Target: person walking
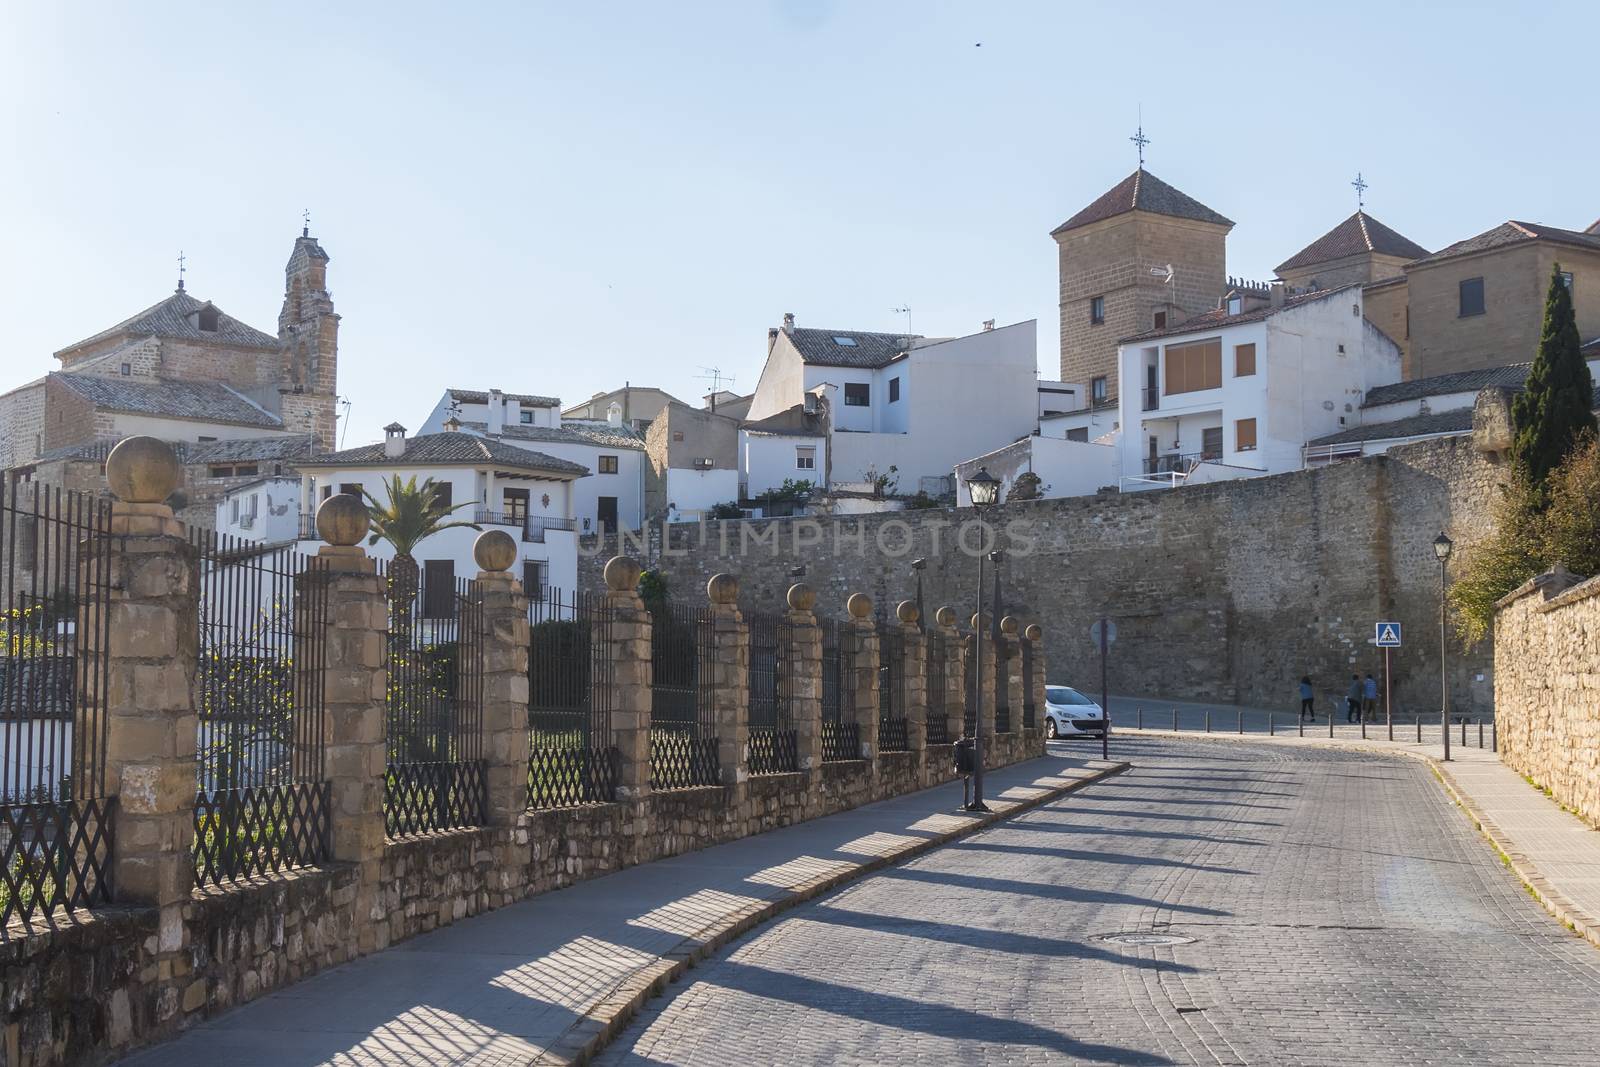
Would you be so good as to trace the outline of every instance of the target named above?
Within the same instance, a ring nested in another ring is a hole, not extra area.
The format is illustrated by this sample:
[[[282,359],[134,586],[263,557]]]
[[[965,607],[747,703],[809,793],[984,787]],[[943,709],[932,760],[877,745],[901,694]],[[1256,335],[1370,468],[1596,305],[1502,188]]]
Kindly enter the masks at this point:
[[[1299,683],[1299,693],[1301,702],[1300,713],[1300,721],[1314,720],[1314,692],[1312,682],[1309,676],[1303,676]]]
[[[1378,689],[1378,684],[1371,672],[1367,672],[1363,684],[1363,716],[1365,721],[1376,721]]]
[[[1363,694],[1363,686],[1360,677],[1352,673],[1350,686],[1347,691],[1347,722],[1356,723],[1361,712],[1361,705]]]

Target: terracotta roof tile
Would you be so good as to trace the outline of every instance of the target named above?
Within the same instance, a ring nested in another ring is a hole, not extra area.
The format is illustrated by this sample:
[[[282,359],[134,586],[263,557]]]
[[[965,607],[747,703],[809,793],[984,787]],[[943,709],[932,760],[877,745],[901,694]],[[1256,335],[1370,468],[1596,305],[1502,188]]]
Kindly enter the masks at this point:
[[[229,316],[218,308],[218,329],[214,331],[201,331],[197,324],[195,313],[207,306],[216,307],[181,290],[112,327],[59,350],[56,355],[62,355],[103,339],[123,333],[133,336],[151,336],[220,343],[237,346],[271,349],[279,348],[281,344],[278,339]]]
[[[1144,170],[1139,169],[1052,231],[1052,235],[1136,210],[1232,227],[1234,222]]]
[[[165,417],[266,427],[281,427],[281,420],[235,390],[219,382],[175,380],[156,381],[55,372],[48,376],[101,409]]]
[[[1410,261],[1429,256],[1429,251],[1363,212],[1358,211],[1277,267],[1278,273],[1304,266],[1327,262],[1364,253],[1401,257]]]

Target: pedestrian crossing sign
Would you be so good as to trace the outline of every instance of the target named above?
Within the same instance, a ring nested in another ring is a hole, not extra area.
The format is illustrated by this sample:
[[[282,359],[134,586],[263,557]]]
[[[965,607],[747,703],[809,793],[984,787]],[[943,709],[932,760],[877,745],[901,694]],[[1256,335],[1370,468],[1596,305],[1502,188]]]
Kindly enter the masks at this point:
[[[1376,634],[1374,644],[1378,647],[1386,648],[1401,647],[1402,643],[1401,634],[1401,624],[1397,622],[1378,622],[1376,626]]]

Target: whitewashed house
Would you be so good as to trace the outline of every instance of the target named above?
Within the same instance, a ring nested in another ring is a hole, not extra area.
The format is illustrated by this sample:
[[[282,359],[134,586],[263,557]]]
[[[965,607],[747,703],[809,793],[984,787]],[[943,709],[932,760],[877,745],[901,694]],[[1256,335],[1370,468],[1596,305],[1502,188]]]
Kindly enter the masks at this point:
[[[960,461],[1035,432],[1039,410],[1036,361],[1036,323],[1032,320],[956,338],[802,328],[787,314],[782,328],[769,330],[767,359],[748,412],[742,471],[748,496],[784,476],[798,476],[809,458],[819,486],[835,491],[871,491],[874,478],[894,475],[894,492],[942,494],[950,488],[950,471]],[[792,432],[795,425],[819,435],[807,440]],[[786,417],[788,427],[773,427],[772,419]]]
[[[425,420],[421,434],[445,432],[451,419],[456,419],[462,432],[497,440],[582,465],[592,473],[575,485],[574,515],[580,532],[640,528],[644,522],[647,469],[644,434],[627,424],[620,401],[612,401],[603,419],[570,418],[562,414],[558,398],[486,390],[448,389]]]
[[[518,574],[531,598],[553,586],[570,593],[577,585],[577,534],[574,510],[577,483],[589,473],[583,465],[495,439],[463,432],[446,432],[408,437],[403,426],[390,424],[383,442],[316,456],[297,464],[301,472],[302,548],[313,553],[317,547],[314,520],[316,506],[337,492],[361,496],[362,489],[386,502],[386,482],[393,476],[435,481],[445,502],[463,506],[455,517],[478,523],[483,530],[500,529],[511,534],[519,546]],[[428,539],[414,552],[425,584],[447,589],[453,579],[475,576],[478,569],[472,551],[478,532],[468,528],[448,529]],[[393,558],[393,547],[381,540],[368,551],[381,559]]]
[[[275,544],[296,541],[301,527],[302,480],[298,474],[284,474],[265,477],[228,489],[216,505],[215,531],[229,537]]]
[[[1363,315],[1363,292],[1358,284],[1284,298],[1281,284],[1268,295],[1238,294],[1217,311],[1192,318],[1179,325],[1127,338],[1119,345],[1121,489],[1134,490],[1301,470],[1305,443],[1356,424],[1361,403],[1371,390],[1400,381],[1399,347]]]

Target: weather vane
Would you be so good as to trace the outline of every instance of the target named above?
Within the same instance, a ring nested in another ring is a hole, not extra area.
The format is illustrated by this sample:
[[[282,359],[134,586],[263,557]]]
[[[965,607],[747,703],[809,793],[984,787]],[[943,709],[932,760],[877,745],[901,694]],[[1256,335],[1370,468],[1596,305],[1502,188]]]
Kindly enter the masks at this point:
[[[1369,187],[1358,171],[1357,178],[1351,184],[1356,190],[1358,194],[1358,211],[1364,210],[1364,192]]]
[[[182,293],[185,289],[186,257],[181,249],[178,258],[179,276],[177,290]]]
[[[309,237],[309,227],[310,213],[309,208],[305,208],[302,213],[303,225],[302,236]]]
[[[1145,146],[1151,143],[1151,140],[1144,135],[1142,131],[1142,107],[1141,105],[1138,127],[1134,136],[1128,139],[1137,146],[1139,167],[1142,171],[1143,163],[1143,150]]]

